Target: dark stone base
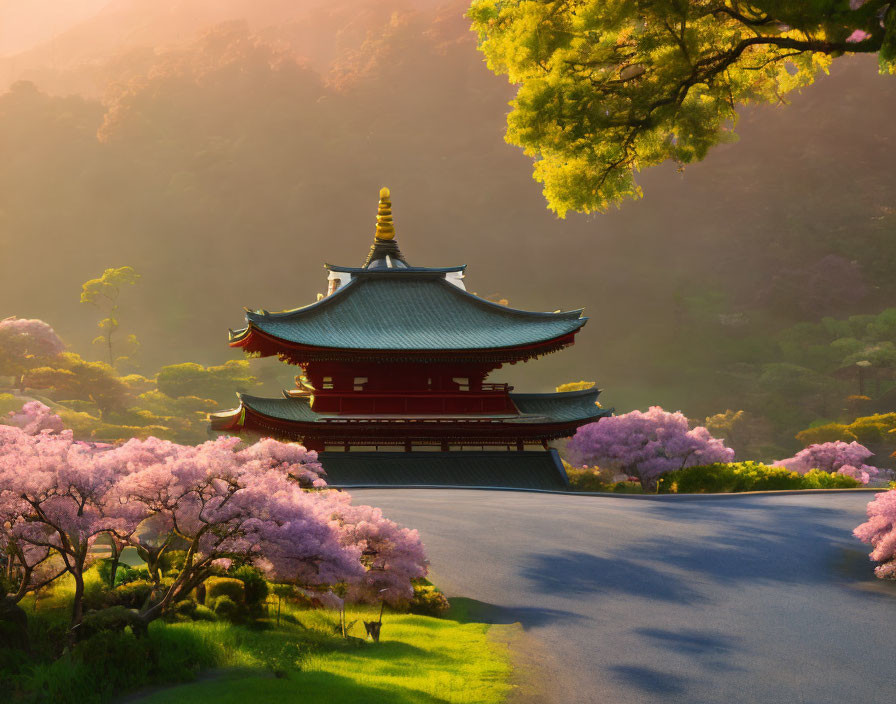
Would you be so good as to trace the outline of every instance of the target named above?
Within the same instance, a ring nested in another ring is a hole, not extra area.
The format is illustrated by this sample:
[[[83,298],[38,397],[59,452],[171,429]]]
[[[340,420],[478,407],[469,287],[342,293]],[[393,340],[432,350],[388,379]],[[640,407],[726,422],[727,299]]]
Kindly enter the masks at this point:
[[[551,449],[546,451],[526,451],[518,452],[496,451],[412,452],[320,452],[319,456],[327,475],[328,484],[335,487],[372,486],[444,486],[489,487],[562,490],[568,487],[568,480],[556,450]]]

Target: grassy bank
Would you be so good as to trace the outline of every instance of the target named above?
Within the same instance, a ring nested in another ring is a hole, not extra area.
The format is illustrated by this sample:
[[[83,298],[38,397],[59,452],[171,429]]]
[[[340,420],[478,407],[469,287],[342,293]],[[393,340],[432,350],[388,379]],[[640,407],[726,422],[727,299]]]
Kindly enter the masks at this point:
[[[156,629],[177,632],[189,631],[212,654],[217,666],[234,668],[213,679],[191,683],[127,701],[143,704],[166,704],[172,702],[235,704],[250,701],[298,702],[320,704],[355,701],[376,704],[428,703],[487,704],[504,702],[509,688],[507,682],[510,670],[506,650],[488,640],[488,625],[410,615],[387,615],[380,644],[352,641],[345,647],[322,647],[321,634],[328,641],[337,623],[321,612],[294,612],[295,622],[258,632],[228,624],[214,623],[157,625]],[[348,613],[349,620],[360,620],[352,629],[353,635],[363,634],[362,617],[372,618],[372,613]],[[316,636],[310,644],[309,633]]]
[[[376,620],[378,609],[363,607],[347,609],[348,638],[342,638],[338,615],[330,611],[305,608],[292,603],[272,604],[262,616],[248,623],[213,620],[151,623],[148,638],[138,639],[129,632],[101,632],[70,650],[64,648],[70,598],[69,586],[64,582],[39,598],[29,597],[22,603],[29,615],[31,654],[0,648],[0,679],[4,684],[2,701],[18,704],[102,704],[118,702],[149,704],[268,701],[320,704],[331,702],[477,704],[498,704],[508,697],[510,669],[508,648],[489,637],[490,625],[471,621],[463,607],[454,609],[442,618],[386,612],[379,644],[365,639],[363,620]]]

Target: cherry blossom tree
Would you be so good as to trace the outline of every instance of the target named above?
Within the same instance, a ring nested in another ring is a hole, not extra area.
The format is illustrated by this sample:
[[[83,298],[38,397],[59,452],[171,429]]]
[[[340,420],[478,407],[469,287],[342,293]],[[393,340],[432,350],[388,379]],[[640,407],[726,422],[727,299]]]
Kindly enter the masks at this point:
[[[427,575],[427,562],[417,530],[410,530],[384,518],[380,509],[362,505],[354,506],[349,503],[348,497],[340,497],[341,506],[333,513],[340,528],[340,542],[348,548],[360,552],[364,572],[350,583],[347,596],[350,601],[380,604],[378,621],[365,622],[365,628],[374,641],[379,641],[382,624],[383,612],[386,604],[397,606],[411,600],[414,595],[413,580]]]
[[[892,477],[891,470],[877,468],[866,463],[874,455],[868,448],[855,441],[848,443],[840,441],[809,445],[793,457],[774,462],[773,466],[782,466],[792,471],[804,474],[813,469],[850,476],[865,484],[873,480],[883,481]]]
[[[426,575],[427,563],[418,534],[384,518],[378,509],[352,505],[346,493],[322,490],[326,485],[317,455],[300,446],[264,440],[246,448],[238,438],[224,437],[192,447],[152,438],[115,445],[74,441],[70,430],[60,430],[45,406],[31,406],[17,415],[28,421],[0,427],[0,540],[10,556],[7,567],[17,575],[17,597],[48,582],[40,567],[52,562],[75,579],[72,613],[72,633],[83,620],[84,573],[98,552],[93,547],[101,536],[111,537],[114,558],[126,544],[134,546],[146,563],[155,589],[135,619],[143,626],[162,615],[218,569],[229,564],[254,564],[274,580],[308,586],[345,585],[356,600],[397,602],[413,595],[412,579]],[[184,550],[184,563],[163,577],[159,565],[171,550]]]
[[[3,449],[0,455],[0,484],[4,498],[4,507],[14,500],[27,528],[15,537],[37,548],[53,551],[59,555],[66,569],[74,577],[75,589],[72,607],[72,625],[80,624],[83,615],[84,574],[92,558],[91,548],[99,535],[141,519],[132,506],[121,504],[115,495],[117,476],[111,465],[98,460],[96,447],[73,441],[71,431],[53,433],[45,431],[31,436],[21,429],[6,425],[2,441]]]
[[[21,428],[27,435],[35,435],[44,431],[58,433],[64,431],[64,424],[61,418],[57,415],[46,405],[37,401],[32,401],[24,404],[21,410],[8,413],[3,423]]]
[[[868,521],[854,529],[854,535],[862,541],[871,545],[873,549],[870,555],[870,559],[879,563],[875,570],[876,576],[882,579],[896,579],[896,490],[891,490],[877,495],[867,506]]]
[[[608,418],[580,427],[566,447],[572,463],[592,465],[637,476],[645,490],[655,490],[657,480],[662,474],[687,467],[733,461],[735,452],[724,445],[723,441],[713,437],[705,427],[689,428],[688,419],[680,412],[670,413],[655,405],[646,412],[636,411]]]
[[[41,320],[12,317],[0,320],[0,375],[15,376],[21,389],[23,374],[30,369],[41,365],[61,354],[65,350],[65,345],[50,325]]]

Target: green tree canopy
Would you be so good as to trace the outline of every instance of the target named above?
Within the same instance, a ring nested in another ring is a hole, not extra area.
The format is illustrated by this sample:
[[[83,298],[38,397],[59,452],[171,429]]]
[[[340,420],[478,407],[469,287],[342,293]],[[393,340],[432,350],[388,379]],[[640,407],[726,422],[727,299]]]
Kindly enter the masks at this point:
[[[135,284],[140,276],[132,266],[106,269],[101,277],[86,281],[82,286],[80,302],[95,306],[107,316],[98,322],[98,326],[102,334],[93,340],[95,344],[102,344],[107,348],[109,364],[114,366],[117,360],[114,356],[112,338],[114,333],[118,330],[119,298],[122,286]],[[132,355],[138,345],[135,335],[129,335],[127,339]]]
[[[258,386],[259,380],[251,373],[249,362],[244,360],[230,360],[222,365],[205,367],[195,363],[184,363],[165,366],[159,372],[157,379],[158,390],[170,398],[193,397],[216,400],[220,403],[232,403],[235,399],[234,394],[238,391],[244,392]]]
[[[562,217],[570,210],[584,212],[603,211],[625,199],[642,195],[634,173],[669,160],[681,165],[702,159],[713,145],[733,139],[739,104],[782,101],[785,93],[809,84],[835,57],[848,52],[877,54],[883,72],[896,73],[896,4],[888,0],[538,0],[474,0],[469,13],[489,67],[520,86],[508,118],[507,140],[535,158],[534,178],[543,184],[549,207]]]

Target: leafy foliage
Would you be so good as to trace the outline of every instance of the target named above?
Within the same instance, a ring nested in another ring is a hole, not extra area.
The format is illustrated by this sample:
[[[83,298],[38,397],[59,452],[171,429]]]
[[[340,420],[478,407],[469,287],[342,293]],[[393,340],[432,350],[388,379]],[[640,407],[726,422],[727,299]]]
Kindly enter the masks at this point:
[[[187,397],[195,397],[214,400],[219,403],[232,403],[236,392],[249,392],[260,383],[252,373],[246,360],[230,360],[223,365],[206,367],[195,363],[184,363],[165,366],[160,369],[157,378],[158,390],[167,396],[176,399]]]
[[[569,211],[602,211],[626,198],[641,196],[634,173],[668,160],[683,165],[703,158],[712,146],[733,139],[739,104],[780,101],[786,93],[810,84],[821,70],[826,70],[833,57],[848,52],[879,53],[881,69],[896,72],[896,12],[888,0],[799,0],[757,0],[748,6],[729,0],[698,0],[634,3],[627,0],[512,0],[474,0],[469,13],[489,67],[519,86],[508,121],[507,140],[536,158],[534,176],[543,186],[549,206],[562,217]]]
[[[663,475],[658,482],[658,493],[727,493],[751,491],[792,490],[827,488],[852,488],[860,486],[860,482],[854,478],[840,474],[833,474],[819,470],[811,470],[803,474],[790,470],[785,467],[776,467],[754,462],[739,462],[735,463],[716,463],[706,466],[691,467]]]
[[[107,350],[109,365],[114,366],[120,361],[114,355],[112,338],[114,333],[119,329],[119,299],[122,286],[134,285],[140,277],[134,268],[129,266],[106,269],[100,277],[86,281],[82,286],[81,303],[95,306],[107,316],[97,323],[102,334],[95,339],[93,343],[105,346]],[[136,337],[132,335],[128,339],[130,357],[136,352],[137,342]]]
[[[444,615],[450,607],[449,601],[442,592],[426,579],[418,579],[413,582],[414,595],[408,607],[408,611],[415,614],[438,617]]]

